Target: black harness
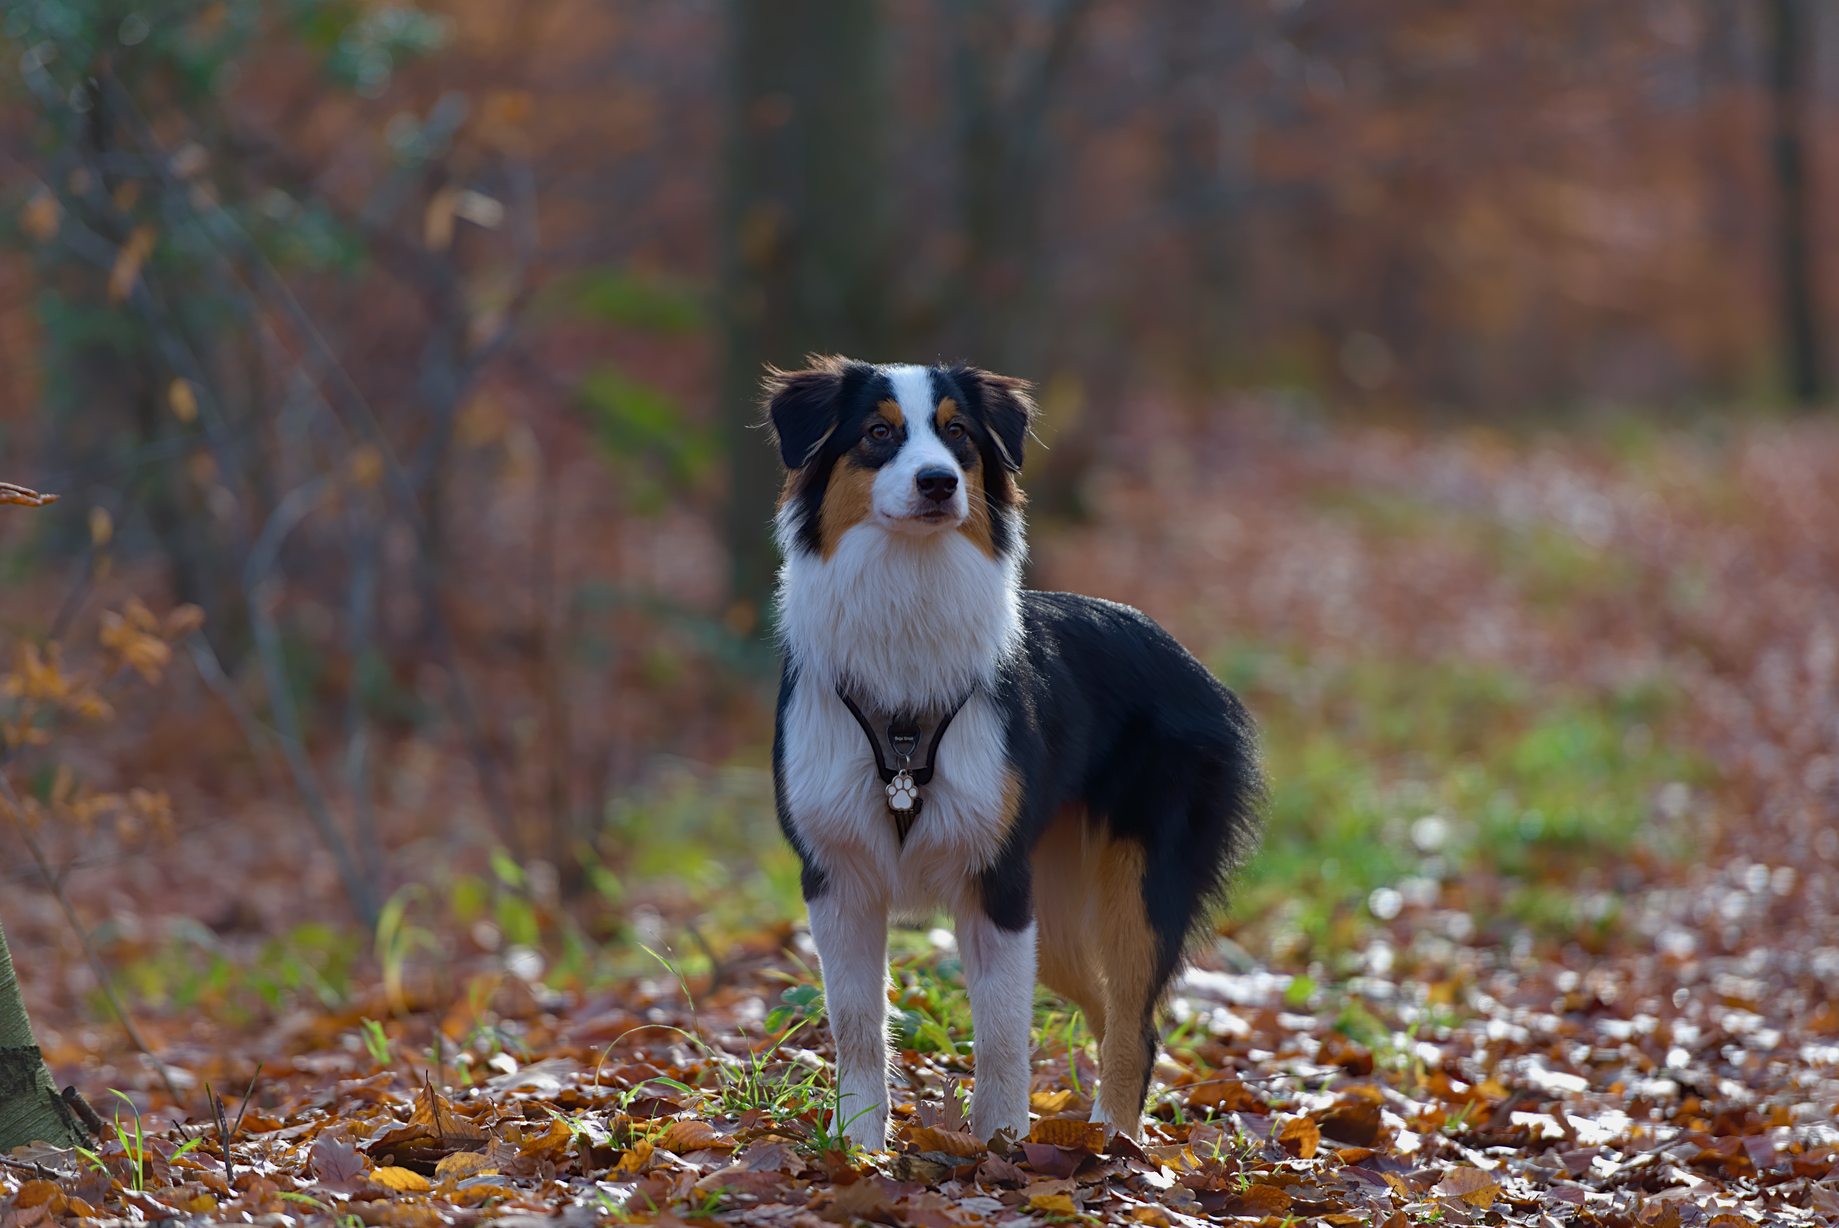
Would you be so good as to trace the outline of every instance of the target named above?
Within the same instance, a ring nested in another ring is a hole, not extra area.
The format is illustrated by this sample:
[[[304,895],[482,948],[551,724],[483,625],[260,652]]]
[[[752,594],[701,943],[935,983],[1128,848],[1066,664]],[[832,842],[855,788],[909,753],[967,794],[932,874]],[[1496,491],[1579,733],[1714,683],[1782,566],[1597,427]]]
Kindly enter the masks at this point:
[[[917,716],[909,712],[894,714],[887,727],[888,741],[899,763],[893,769],[887,765],[880,739],[862,710],[850,697],[839,682],[835,690],[870,742],[879,776],[885,786],[888,807],[894,818],[898,838],[902,845],[923,804],[919,789],[933,778],[937,750],[946,730],[977,688],[974,684],[940,720],[931,737],[923,767],[909,766],[921,736],[921,727]]]

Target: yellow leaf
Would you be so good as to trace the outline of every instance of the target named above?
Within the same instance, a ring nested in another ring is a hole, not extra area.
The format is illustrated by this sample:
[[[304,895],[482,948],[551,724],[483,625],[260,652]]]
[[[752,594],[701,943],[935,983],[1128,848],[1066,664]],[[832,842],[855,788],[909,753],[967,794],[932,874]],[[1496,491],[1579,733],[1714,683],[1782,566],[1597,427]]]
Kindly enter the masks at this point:
[[[109,277],[108,292],[110,301],[117,304],[127,301],[139,279],[142,266],[154,248],[156,232],[150,224],[142,224],[134,230],[118,252]]]
[[[188,424],[196,420],[198,413],[198,406],[195,393],[189,381],[181,377],[176,377],[169,383],[168,394],[169,407],[174,415],[180,422]]]
[[[204,1214],[215,1210],[217,1203],[215,1197],[206,1192],[200,1192],[176,1204],[178,1209],[194,1214]]]
[[[1049,1116],[1064,1111],[1073,1100],[1073,1092],[1069,1089],[1061,1089],[1053,1092],[1037,1092],[1030,1095],[1030,1107],[1036,1112],[1044,1116]]]
[[[1147,1205],[1133,1207],[1130,1213],[1132,1219],[1148,1225],[1152,1228],[1171,1228],[1171,1222],[1166,1213],[1159,1207]]]
[[[648,1140],[639,1140],[632,1149],[625,1152],[613,1169],[609,1179],[615,1180],[638,1175],[652,1156],[655,1146]]]
[[[496,1172],[489,1157],[484,1153],[467,1151],[452,1153],[444,1157],[436,1164],[436,1177],[445,1178],[459,1179],[487,1172]]]
[[[409,1169],[393,1166],[377,1167],[369,1173],[369,1179],[374,1183],[399,1193],[425,1193],[431,1190],[431,1183],[424,1177]]]
[[[1031,1210],[1070,1215],[1077,1215],[1078,1211],[1069,1196],[1063,1193],[1035,1194],[1028,1202]]]
[[[60,226],[62,210],[57,198],[47,189],[41,185],[32,195],[21,215],[21,228],[34,239],[43,242],[55,236]]]

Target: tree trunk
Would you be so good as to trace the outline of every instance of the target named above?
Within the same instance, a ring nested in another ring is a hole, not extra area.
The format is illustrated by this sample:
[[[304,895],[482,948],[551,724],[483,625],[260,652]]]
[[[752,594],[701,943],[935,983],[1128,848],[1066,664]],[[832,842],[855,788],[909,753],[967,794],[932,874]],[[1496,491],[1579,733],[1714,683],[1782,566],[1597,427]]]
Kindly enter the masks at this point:
[[[1014,9],[982,0],[952,0],[945,10],[950,24],[952,67],[951,91],[959,196],[959,223],[964,246],[963,276],[953,305],[966,337],[968,359],[1008,373],[1040,381],[1046,348],[1040,322],[1048,286],[1047,247],[1043,230],[1050,152],[1048,106],[1074,52],[1091,0],[1052,0],[1039,14],[1035,37],[1021,38]]]
[[[3,931],[0,927],[0,1154],[37,1140],[68,1148],[89,1142],[88,1136],[60,1097],[36,1044],[17,981]]]
[[[1789,394],[1802,406],[1817,402],[1824,392],[1814,294],[1809,200],[1802,126],[1805,100],[1804,73],[1807,16],[1799,0],[1771,0],[1770,90],[1772,101],[1772,153],[1777,192],[1777,252],[1785,366]]]
[[[880,3],[860,0],[731,0],[729,8],[729,106],[722,227],[722,323],[725,343],[720,393],[730,471],[725,531],[731,554],[731,627],[746,634],[762,628],[777,558],[768,532],[780,480],[776,457],[759,429],[758,389],[765,365],[799,366],[808,352],[837,352],[872,361],[887,360],[887,262],[891,192],[883,154],[890,93]]]

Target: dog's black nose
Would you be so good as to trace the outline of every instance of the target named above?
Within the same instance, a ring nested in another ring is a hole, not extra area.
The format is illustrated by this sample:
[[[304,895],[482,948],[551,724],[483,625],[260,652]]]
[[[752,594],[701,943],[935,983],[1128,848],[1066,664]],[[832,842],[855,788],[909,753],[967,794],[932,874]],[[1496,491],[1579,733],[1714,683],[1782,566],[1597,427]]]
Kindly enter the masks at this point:
[[[942,503],[952,497],[957,489],[958,477],[946,469],[935,467],[921,470],[916,477],[916,484],[920,492],[925,498],[934,502]]]

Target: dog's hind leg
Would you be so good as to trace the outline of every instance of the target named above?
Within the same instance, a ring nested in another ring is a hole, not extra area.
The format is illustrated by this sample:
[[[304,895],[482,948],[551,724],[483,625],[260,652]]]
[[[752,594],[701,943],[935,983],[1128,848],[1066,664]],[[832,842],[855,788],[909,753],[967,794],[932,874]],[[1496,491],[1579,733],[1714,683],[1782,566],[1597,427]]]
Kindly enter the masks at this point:
[[[1031,1040],[1036,969],[1036,925],[1030,920],[1022,929],[1010,929],[991,919],[981,907],[965,908],[956,918],[957,937],[973,1016],[975,1085],[972,1101],[972,1131],[979,1140],[987,1141],[1000,1130],[1019,1141],[1028,1131]]]
[[[1041,983],[1079,1008],[1093,1037],[1102,1045],[1106,1018],[1100,966],[1098,962],[1096,859],[1088,848],[1088,841],[1103,841],[1088,834],[1082,810],[1075,807],[1063,810],[1035,847],[1031,856],[1037,924],[1039,929],[1039,976]]]
[[[886,1021],[888,1006],[887,944],[888,925],[885,904],[850,900],[840,885],[833,882],[825,892],[808,902],[809,924],[820,958],[826,1007],[837,1051],[838,1127],[856,1144],[875,1151],[884,1147],[888,1104],[888,1043]]]
[[[1103,969],[1105,1026],[1100,1045],[1100,1086],[1092,1117],[1133,1139],[1141,1136],[1141,1113],[1159,1040],[1155,1022],[1155,1008],[1162,985],[1162,958],[1158,937],[1150,923],[1145,894],[1145,851],[1140,843],[1126,838],[1112,838],[1097,856],[1096,890],[1101,913],[1097,931],[1098,957]]]

